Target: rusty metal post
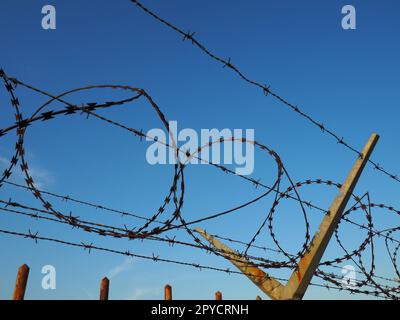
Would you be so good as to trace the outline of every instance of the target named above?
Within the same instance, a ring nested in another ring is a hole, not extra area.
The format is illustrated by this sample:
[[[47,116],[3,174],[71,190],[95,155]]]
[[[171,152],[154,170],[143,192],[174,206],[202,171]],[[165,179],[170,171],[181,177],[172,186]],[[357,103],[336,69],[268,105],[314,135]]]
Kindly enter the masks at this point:
[[[222,293],[219,291],[218,290],[215,294],[215,300],[222,300]]]
[[[13,300],[24,300],[25,293],[29,274],[29,267],[25,264],[23,264],[18,270],[15,287],[13,294]]]
[[[164,299],[167,300],[172,300],[172,288],[171,286],[167,284],[164,289]]]
[[[294,271],[286,285],[282,285],[280,282],[271,277],[249,261],[239,253],[231,249],[210,235],[200,228],[195,229],[201,235],[222,254],[225,258],[229,260],[264,292],[272,299],[302,299],[334,231],[338,225],[342,216],[344,210],[367,162],[374,149],[379,138],[378,134],[372,134],[360,155],[356,161],[341,188],[322,221],[310,244],[306,253],[300,260],[295,271]]]
[[[109,279],[106,277],[105,277],[101,280],[100,291],[100,300],[108,300],[109,296]]]

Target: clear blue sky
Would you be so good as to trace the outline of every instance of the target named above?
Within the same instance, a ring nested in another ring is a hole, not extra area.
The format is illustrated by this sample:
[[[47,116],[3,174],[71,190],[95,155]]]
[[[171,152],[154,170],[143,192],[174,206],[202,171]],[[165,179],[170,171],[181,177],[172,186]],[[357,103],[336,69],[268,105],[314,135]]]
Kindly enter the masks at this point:
[[[125,84],[145,89],[158,104],[169,120],[177,120],[179,128],[228,128],[255,129],[255,139],[277,151],[295,182],[310,178],[323,178],[342,182],[355,159],[353,155],[272,98],[244,82],[144,13],[129,1],[39,1],[3,0],[0,4],[0,65],[9,75],[53,93],[91,84]],[[400,3],[394,0],[346,1],[289,0],[215,1],[147,1],[143,3],[184,30],[196,31],[196,36],[218,55],[228,58],[254,80],[264,83],[343,136],[360,150],[373,131],[382,136],[372,158],[394,172],[400,172],[398,146],[400,45],[398,40]],[[172,166],[150,166],[145,159],[146,143],[93,119],[76,116],[38,124],[28,129],[26,149],[31,168],[42,188],[147,216],[160,206],[172,177]],[[23,263],[29,264],[32,272],[26,298],[48,299],[97,298],[100,278],[111,273],[111,299],[161,299],[163,284],[170,283],[174,288],[174,297],[178,299],[212,299],[214,291],[221,290],[226,299],[252,299],[261,292],[244,277],[134,259],[127,262],[125,257],[59,246],[1,235],[0,299],[10,298],[17,268]],[[183,213],[188,220],[235,206],[258,195],[260,190],[205,166],[188,167],[185,175],[187,188]],[[203,263],[225,268],[231,266],[223,259],[185,248],[171,248],[156,243],[97,238],[78,231],[24,218],[0,214],[0,225],[6,229],[39,231],[40,235],[87,242],[134,252]],[[268,209],[270,198],[230,216],[202,225],[212,232],[244,240],[249,240]],[[398,198],[400,187],[368,166],[357,188],[358,195],[370,190],[372,201],[400,207]],[[284,204],[278,214],[279,236],[289,250],[296,253],[303,234],[303,226],[297,206]],[[144,100],[127,108],[101,113],[145,132],[161,124]],[[95,210],[55,202],[60,209],[87,218],[119,225],[134,226],[138,221],[107,215]],[[71,102],[105,101],[126,97],[126,93],[107,90],[69,96]],[[254,176],[269,184],[275,173],[274,163],[257,152]],[[23,89],[17,89],[23,114],[28,115],[46,99]],[[336,193],[323,187],[304,190],[307,199],[326,208]],[[57,272],[57,290],[41,290],[41,267],[47,264],[55,265]],[[41,7],[46,4],[55,5],[57,12],[57,30],[41,29]],[[357,30],[341,29],[341,8],[348,3],[357,9]],[[32,196],[4,186],[0,191],[0,199],[12,198],[33,206],[40,206]],[[0,127],[6,127],[13,121],[7,95],[2,87],[0,91],[1,112]],[[377,256],[380,274],[394,278],[383,244],[379,242]],[[0,160],[12,157],[14,135],[0,139]],[[343,229],[344,240],[352,250],[364,233],[348,227]],[[348,298],[331,291],[311,288],[305,298]],[[376,211],[373,216],[378,227],[399,225],[386,212]],[[343,255],[337,245],[331,245],[327,257]],[[313,228],[319,223],[320,215],[310,211]],[[271,239],[265,236],[257,243],[273,247]],[[174,233],[183,239],[189,239],[182,233]],[[17,172],[12,179],[21,182]],[[272,275],[284,275],[277,270]]]

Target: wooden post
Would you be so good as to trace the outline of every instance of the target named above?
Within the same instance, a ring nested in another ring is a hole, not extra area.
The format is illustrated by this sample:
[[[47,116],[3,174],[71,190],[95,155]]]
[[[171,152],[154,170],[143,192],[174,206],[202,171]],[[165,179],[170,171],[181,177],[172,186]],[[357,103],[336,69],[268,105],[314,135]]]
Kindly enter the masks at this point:
[[[106,277],[105,277],[101,280],[100,291],[100,300],[108,300],[109,296],[109,279]]]
[[[256,285],[272,299],[277,300],[282,299],[282,294],[284,286],[278,281],[271,277],[263,271],[249,261],[244,257],[237,252],[231,249],[212,236],[207,233],[203,230],[198,227],[194,229],[201,235],[227,259],[233,264],[242,272]]]
[[[13,294],[13,300],[24,300],[25,293],[29,274],[29,267],[25,264],[23,264],[18,270],[15,287]]]
[[[218,290],[215,294],[215,300],[222,300],[222,293],[219,291]]]
[[[340,189],[340,190],[323,219],[318,230],[315,234],[309,246],[308,251],[299,261],[297,270],[294,272],[287,283],[285,296],[289,299],[302,299],[309,284],[315,272],[333,233],[340,221],[348,201],[351,196],[364,168],[367,163],[372,152],[379,138],[378,134],[372,134],[364,148],[361,155],[356,161],[347,178]]]
[[[366,164],[375,147],[379,137],[377,134],[372,134],[360,155],[356,161],[341,188],[338,194],[332,203],[327,213],[324,217],[305,254],[300,260],[295,271],[294,271],[286,285],[283,285],[278,281],[267,274],[249,261],[239,253],[231,249],[210,235],[200,228],[196,228],[196,231],[206,239],[213,246],[220,251],[223,256],[230,261],[263,291],[272,299],[302,299],[326,248],[334,231],[339,223],[346,206]]]
[[[172,288],[171,286],[167,284],[164,289],[164,299],[167,300],[172,300]]]

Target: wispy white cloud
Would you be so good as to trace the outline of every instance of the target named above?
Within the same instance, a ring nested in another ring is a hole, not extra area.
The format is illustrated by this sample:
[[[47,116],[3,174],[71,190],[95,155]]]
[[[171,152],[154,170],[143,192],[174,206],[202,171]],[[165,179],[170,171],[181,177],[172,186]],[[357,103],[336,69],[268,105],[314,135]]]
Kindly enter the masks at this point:
[[[93,293],[88,290],[84,287],[82,287],[81,290],[83,293],[85,297],[85,299],[89,299],[91,300],[95,299],[95,297]]]
[[[54,175],[49,171],[43,168],[34,165],[30,165],[29,170],[30,175],[32,176],[35,182],[36,187],[40,189],[46,188],[50,186],[55,183]],[[13,176],[18,182],[22,182],[25,178],[25,174],[21,170],[18,165],[13,171]],[[0,155],[0,169],[7,169],[10,165],[10,159],[5,158],[5,157]]]
[[[34,180],[36,185],[39,189],[43,189],[48,187],[52,185],[55,181],[54,177],[52,173],[45,169],[34,166],[30,167],[29,171]]]
[[[9,159],[3,158],[5,157],[0,156],[0,165],[1,167],[5,167],[9,165],[10,163]]]
[[[151,298],[155,299],[161,295],[161,290],[158,288],[139,288],[137,289],[136,289],[125,299],[130,300],[136,300],[145,299],[143,298],[151,299]]]
[[[132,268],[132,266],[134,261],[135,260],[131,258],[127,258],[120,264],[111,269],[108,273],[108,278],[110,279],[114,278],[120,274]]]

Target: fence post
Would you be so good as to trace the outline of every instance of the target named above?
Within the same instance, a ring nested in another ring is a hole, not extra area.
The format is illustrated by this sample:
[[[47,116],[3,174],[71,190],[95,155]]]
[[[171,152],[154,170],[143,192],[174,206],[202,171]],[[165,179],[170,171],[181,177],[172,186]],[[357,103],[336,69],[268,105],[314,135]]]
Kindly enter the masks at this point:
[[[164,289],[164,299],[167,300],[172,300],[172,287],[168,284],[167,284]]]
[[[101,280],[100,293],[100,300],[108,300],[109,296],[109,279],[106,277],[105,277]]]
[[[327,213],[324,217],[319,227],[307,249],[307,251],[297,264],[297,267],[285,285],[267,274],[239,253],[233,250],[200,228],[194,229],[202,236],[227,259],[232,263],[272,299],[281,300],[286,299],[295,300],[302,299],[306,291],[322,257],[333,233],[339,223],[345,208],[361,175],[363,170],[379,139],[378,134],[372,134],[341,187],[339,193],[333,201]]]
[[[222,300],[222,293],[219,291],[218,290],[215,294],[215,300]]]
[[[332,203],[326,215],[324,217],[308,248],[308,250],[300,260],[296,270],[289,279],[286,288],[285,297],[288,299],[302,299],[323,255],[333,233],[342,217],[343,212],[352,194],[365,166],[379,139],[378,134],[372,134],[360,155],[353,166],[345,181],[342,185],[338,194]]]
[[[24,299],[26,288],[29,272],[29,267],[25,264],[23,264],[18,270],[15,287],[14,289],[13,296],[13,300],[24,300]]]

